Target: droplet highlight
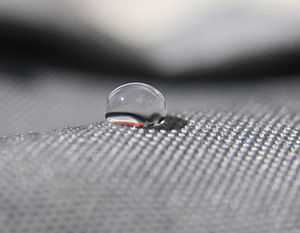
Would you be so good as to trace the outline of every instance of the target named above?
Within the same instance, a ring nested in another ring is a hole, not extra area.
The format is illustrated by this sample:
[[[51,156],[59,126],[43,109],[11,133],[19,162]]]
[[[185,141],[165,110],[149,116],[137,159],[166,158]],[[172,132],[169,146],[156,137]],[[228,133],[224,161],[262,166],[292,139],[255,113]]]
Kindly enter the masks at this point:
[[[144,83],[135,82],[125,84],[113,90],[109,95],[107,101],[106,112],[105,116],[107,121],[115,124],[138,127],[156,126],[162,124],[167,114],[167,111],[165,98],[162,93],[152,86]]]

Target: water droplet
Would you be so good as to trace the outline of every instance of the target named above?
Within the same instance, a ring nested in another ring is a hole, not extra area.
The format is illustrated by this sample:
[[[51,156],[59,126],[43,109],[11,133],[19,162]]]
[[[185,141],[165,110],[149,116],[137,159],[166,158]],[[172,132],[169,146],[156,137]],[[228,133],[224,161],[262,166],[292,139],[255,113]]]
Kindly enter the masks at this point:
[[[153,126],[160,125],[167,113],[165,99],[163,95],[158,90],[151,86],[147,84],[135,82],[133,83],[128,83],[121,86],[112,91],[108,97],[105,116],[108,121],[112,123],[130,126],[142,127],[149,126]]]

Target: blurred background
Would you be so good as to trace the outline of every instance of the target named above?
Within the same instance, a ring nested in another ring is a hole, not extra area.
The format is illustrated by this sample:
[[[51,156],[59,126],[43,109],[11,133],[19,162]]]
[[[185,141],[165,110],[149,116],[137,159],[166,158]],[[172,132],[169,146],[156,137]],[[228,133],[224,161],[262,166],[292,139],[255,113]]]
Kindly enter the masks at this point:
[[[209,0],[204,1],[190,0],[167,0],[163,1],[129,0],[59,0],[12,0],[0,2],[0,136],[9,135],[31,131],[43,131],[70,126],[83,125],[103,120],[104,116],[106,97],[113,88],[130,81],[139,81],[151,84],[161,90],[167,97],[168,108],[170,112],[221,110],[228,111],[243,107],[248,103],[260,105],[300,110],[299,106],[300,40],[300,2],[296,0],[256,0],[247,2],[239,0]]]

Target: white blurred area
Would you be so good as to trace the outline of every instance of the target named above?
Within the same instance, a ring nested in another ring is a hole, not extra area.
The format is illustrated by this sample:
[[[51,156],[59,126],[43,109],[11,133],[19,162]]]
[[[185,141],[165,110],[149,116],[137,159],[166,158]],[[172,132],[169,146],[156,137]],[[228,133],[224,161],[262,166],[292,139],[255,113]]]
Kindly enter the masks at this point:
[[[300,44],[300,0],[255,0],[251,1],[235,0],[150,0],[66,0],[62,1],[54,0],[12,0],[0,3],[0,11],[5,12],[13,12],[34,21],[45,20],[57,25],[63,25],[79,31],[83,28],[90,28],[100,34],[106,34],[123,44],[139,51],[159,70],[166,73],[178,72],[195,67],[200,68],[210,68],[243,57],[257,55],[278,49],[283,49]]]
[[[159,70],[169,73],[176,72],[195,67],[200,68],[210,68],[244,56],[261,54],[261,53],[292,46],[300,41],[300,0],[255,0],[251,1],[235,0],[208,0],[204,1],[194,0],[168,0],[162,1],[154,0],[150,1],[142,0],[88,0],[83,4],[77,3],[79,11],[88,23],[106,32],[131,46],[142,49]]]

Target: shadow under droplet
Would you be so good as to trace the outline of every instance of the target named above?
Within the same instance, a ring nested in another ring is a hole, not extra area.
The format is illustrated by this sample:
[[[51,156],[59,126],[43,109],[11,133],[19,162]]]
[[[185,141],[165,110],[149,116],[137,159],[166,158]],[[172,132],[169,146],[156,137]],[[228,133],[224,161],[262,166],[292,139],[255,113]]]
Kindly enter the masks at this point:
[[[163,123],[157,126],[150,126],[146,128],[149,128],[159,130],[179,130],[183,128],[187,123],[187,121],[181,118],[175,116],[171,116],[169,115],[167,116],[166,116]]]

